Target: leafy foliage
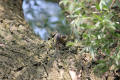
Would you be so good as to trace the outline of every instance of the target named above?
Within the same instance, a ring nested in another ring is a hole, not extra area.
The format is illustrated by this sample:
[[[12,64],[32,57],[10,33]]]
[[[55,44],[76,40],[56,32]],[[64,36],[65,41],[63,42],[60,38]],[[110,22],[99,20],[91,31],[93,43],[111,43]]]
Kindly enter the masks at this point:
[[[118,21],[120,20],[120,18],[116,12],[115,9],[113,9],[111,8],[118,7],[119,10],[119,5],[120,1],[118,0],[102,0],[98,1],[92,0],[84,1],[86,0],[62,0],[60,3],[61,6],[62,4],[65,8],[65,12],[68,13],[66,17],[71,19],[71,24],[75,34],[77,37],[82,37],[82,38],[81,42],[86,46],[85,49],[90,52],[93,57],[94,60],[95,56],[102,54],[106,56],[106,58],[101,60],[98,60],[98,64],[99,65],[95,66],[95,70],[99,68],[102,71],[99,73],[103,73],[110,69],[108,68],[113,65],[116,65],[115,68],[119,68],[120,64],[119,59],[120,61],[120,53],[119,49],[120,45],[119,46],[120,34],[120,25]],[[83,34],[82,35],[82,36],[79,35]],[[77,38],[79,39],[81,38]]]

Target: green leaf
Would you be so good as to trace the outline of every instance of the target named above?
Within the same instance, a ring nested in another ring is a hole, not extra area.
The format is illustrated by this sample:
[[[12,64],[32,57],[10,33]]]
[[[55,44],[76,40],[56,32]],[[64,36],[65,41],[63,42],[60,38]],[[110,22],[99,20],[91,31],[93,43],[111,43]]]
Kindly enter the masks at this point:
[[[74,44],[74,42],[68,41],[66,45],[67,46],[73,46]]]
[[[100,9],[101,10],[110,8],[111,4],[112,4],[112,0],[101,0],[99,5]]]

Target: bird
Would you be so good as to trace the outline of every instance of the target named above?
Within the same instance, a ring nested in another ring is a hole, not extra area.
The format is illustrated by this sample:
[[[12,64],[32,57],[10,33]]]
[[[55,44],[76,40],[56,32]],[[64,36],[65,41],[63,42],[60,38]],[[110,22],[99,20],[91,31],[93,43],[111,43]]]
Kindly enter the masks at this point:
[[[40,36],[42,40],[48,40],[48,39],[50,35],[50,33],[55,32],[59,33],[57,35],[56,33],[56,38],[54,39],[59,40],[61,41],[62,39],[60,38],[63,38],[59,35],[63,34],[62,35],[70,34],[71,32],[70,26],[67,24],[66,19],[61,9],[61,8],[58,3],[61,0],[24,0],[22,6],[25,20],[28,22],[33,29],[33,30],[35,33],[36,34]],[[58,40],[57,42],[59,42]]]

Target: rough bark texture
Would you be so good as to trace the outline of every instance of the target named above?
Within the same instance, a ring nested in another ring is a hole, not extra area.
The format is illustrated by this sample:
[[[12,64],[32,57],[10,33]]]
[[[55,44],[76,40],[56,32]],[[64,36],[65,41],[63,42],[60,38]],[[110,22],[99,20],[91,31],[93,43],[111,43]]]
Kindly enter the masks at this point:
[[[78,44],[77,46],[69,47],[61,47],[61,49],[60,50],[56,50],[54,45],[54,41],[52,38],[48,41],[44,41],[40,40],[39,36],[36,36],[33,32],[31,28],[29,26],[25,21],[23,16],[21,4],[22,4],[22,0],[0,0],[0,80],[100,80],[105,79],[104,77],[100,78],[99,78],[93,74],[91,63],[91,57],[89,54],[85,53],[86,54],[81,54],[79,53],[81,49],[80,45]],[[108,80],[113,80],[114,77],[110,75],[108,76],[107,74],[107,78],[111,78]],[[75,74],[73,73],[77,74],[74,76],[70,74]]]
[[[0,0],[0,79],[5,80],[48,80],[57,80],[61,79],[61,76],[57,69],[57,60],[54,58],[58,56],[59,55],[55,56],[56,52],[53,46],[52,48],[51,45],[52,40],[50,41],[43,41],[39,39],[39,37],[34,34],[27,23],[25,22],[22,11],[22,0]],[[69,79],[69,76],[67,75],[66,74],[67,78]],[[57,54],[59,54],[58,52]]]

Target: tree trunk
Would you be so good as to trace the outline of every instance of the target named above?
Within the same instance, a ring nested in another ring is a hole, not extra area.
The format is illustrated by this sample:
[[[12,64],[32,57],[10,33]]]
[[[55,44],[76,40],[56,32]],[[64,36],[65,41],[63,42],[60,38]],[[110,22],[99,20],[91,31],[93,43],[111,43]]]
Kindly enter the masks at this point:
[[[48,58],[54,54],[55,53],[55,49],[49,50],[49,44],[44,41],[40,40],[40,38],[34,34],[32,30],[26,22],[25,23],[24,17],[22,11],[22,0],[0,0],[0,80],[60,80],[63,78],[57,69],[57,62],[56,60],[52,58],[52,60],[48,61]],[[67,80],[70,78],[68,77],[67,77]],[[49,55],[48,53],[49,51]]]

